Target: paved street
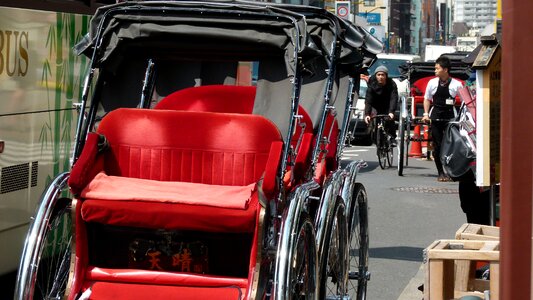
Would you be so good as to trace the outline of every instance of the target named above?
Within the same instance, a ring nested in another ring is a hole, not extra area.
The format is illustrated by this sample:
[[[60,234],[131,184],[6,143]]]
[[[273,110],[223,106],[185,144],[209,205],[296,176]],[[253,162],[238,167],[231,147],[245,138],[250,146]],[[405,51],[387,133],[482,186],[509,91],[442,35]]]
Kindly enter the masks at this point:
[[[420,159],[410,158],[402,178],[397,175],[397,158],[395,153],[393,168],[382,170],[378,164],[374,146],[352,146],[344,151],[344,159],[364,159],[369,165],[359,173],[358,181],[365,185],[369,199],[370,268],[371,278],[368,287],[368,299],[386,300],[393,299],[422,299],[423,294],[415,289],[423,282],[423,274],[419,273],[408,288],[404,290],[421,269],[423,249],[436,239],[453,238],[457,229],[467,220],[460,208],[456,182],[447,183],[437,182],[434,162]]]

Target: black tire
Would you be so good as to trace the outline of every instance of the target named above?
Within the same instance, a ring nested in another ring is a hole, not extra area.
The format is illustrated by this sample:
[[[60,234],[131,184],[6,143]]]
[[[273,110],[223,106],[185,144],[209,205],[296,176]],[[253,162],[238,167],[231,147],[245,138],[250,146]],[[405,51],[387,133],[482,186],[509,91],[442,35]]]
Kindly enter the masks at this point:
[[[73,245],[73,230],[74,226],[72,202],[70,199],[61,198],[58,202],[48,220],[43,220],[43,229],[39,235],[42,239],[40,244],[31,249],[25,249],[25,251],[30,251],[35,258],[36,256],[37,268],[33,272],[35,275],[35,282],[30,282],[20,287],[26,296],[22,299],[62,299],[68,292],[67,287],[69,275]]]
[[[300,218],[300,225],[296,234],[293,238],[294,240],[292,244],[294,245],[293,256],[291,260],[289,272],[290,284],[289,283],[290,299],[315,299],[316,294],[316,250],[309,249],[312,245],[315,246],[315,240],[314,227],[309,216],[302,212],[302,216]]]
[[[387,154],[385,148],[385,134],[383,130],[381,129],[377,129],[376,143],[377,155],[379,164],[381,168],[381,169],[385,169],[387,165],[386,166],[387,160]]]
[[[274,298],[291,300],[294,299],[316,299],[318,291],[318,274],[316,238],[314,226],[309,215],[304,208],[305,200],[308,196],[308,191],[301,186],[296,190],[294,198],[290,199],[290,205],[286,207],[281,220],[277,253],[276,252],[273,287]]]
[[[38,299],[63,299],[69,292],[69,277],[71,269],[71,260],[74,253],[74,232],[75,228],[74,215],[75,208],[73,200],[68,198],[59,198],[62,192],[67,187],[68,173],[64,173],[56,177],[43,196],[39,204],[36,216],[32,222],[26,239],[18,272],[17,281],[15,288],[15,299],[21,300]]]
[[[403,176],[404,159],[405,151],[405,141],[406,137],[405,136],[405,118],[404,118],[400,116],[399,121],[399,129],[398,136],[399,140],[398,147],[398,164],[397,168],[399,176]]]
[[[349,279],[347,285],[347,295],[348,299],[353,299],[362,300],[366,299],[367,282],[370,277],[368,270],[369,244],[368,225],[368,219],[367,196],[366,191],[363,185],[359,183],[355,183],[352,195],[348,223],[350,227],[348,232],[349,240],[348,262],[349,270]]]
[[[388,167],[392,167],[394,155],[394,148],[389,145],[391,144],[387,143],[386,151],[387,155],[386,154],[387,159]]]
[[[319,270],[320,286],[319,299],[342,299],[346,292],[347,274],[346,260],[347,258],[346,254],[348,239],[345,206],[342,198],[337,197],[333,204],[331,219],[325,222],[326,226],[324,240],[326,245],[319,259]]]

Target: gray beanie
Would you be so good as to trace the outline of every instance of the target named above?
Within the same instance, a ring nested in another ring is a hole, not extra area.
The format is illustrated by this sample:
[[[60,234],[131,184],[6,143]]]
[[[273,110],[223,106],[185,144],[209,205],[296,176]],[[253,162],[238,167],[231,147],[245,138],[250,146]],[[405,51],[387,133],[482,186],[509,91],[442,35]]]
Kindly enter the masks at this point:
[[[381,65],[379,66],[375,69],[374,74],[375,75],[379,72],[383,72],[387,74],[388,77],[388,70],[386,66],[382,65]]]

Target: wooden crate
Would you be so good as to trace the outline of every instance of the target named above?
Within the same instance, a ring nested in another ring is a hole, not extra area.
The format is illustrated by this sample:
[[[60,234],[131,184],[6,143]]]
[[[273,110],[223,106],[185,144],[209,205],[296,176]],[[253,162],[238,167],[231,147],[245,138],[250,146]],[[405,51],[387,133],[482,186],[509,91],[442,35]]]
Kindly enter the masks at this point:
[[[461,291],[472,290],[476,281],[472,281],[472,278],[475,278],[475,274],[476,270],[490,262],[481,261],[457,260],[455,263],[456,272],[455,285],[455,291]],[[480,240],[499,241],[500,231],[500,227],[465,223],[456,232],[455,238],[459,240]]]
[[[456,233],[455,238],[459,240],[487,240],[498,241],[500,236],[500,229],[499,227],[483,225],[465,223],[458,229]]]
[[[484,299],[484,290],[490,290],[491,300],[498,299],[499,287],[499,241],[453,240],[437,240],[424,250],[424,260],[426,269],[426,273],[424,287],[424,300],[446,300],[459,298],[468,295],[473,295],[478,296]],[[467,272],[454,264],[459,261],[466,261],[472,264],[478,261],[487,261],[490,265],[490,280],[475,279],[475,268],[469,268]],[[464,284],[455,284],[458,282]]]

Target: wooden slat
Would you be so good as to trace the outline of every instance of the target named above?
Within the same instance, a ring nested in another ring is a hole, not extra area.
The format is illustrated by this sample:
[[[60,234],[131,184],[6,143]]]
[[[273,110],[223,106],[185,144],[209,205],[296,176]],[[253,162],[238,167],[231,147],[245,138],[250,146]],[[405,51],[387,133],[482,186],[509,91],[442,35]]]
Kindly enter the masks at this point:
[[[459,240],[461,239],[461,235],[468,230],[470,224],[469,223],[465,223],[456,231],[455,238]]]
[[[469,283],[471,278],[475,277],[475,272],[476,264],[474,261],[466,260],[456,260],[455,263],[456,270],[455,271],[455,282],[454,286],[456,291],[465,291],[470,290],[470,285]]]
[[[492,240],[496,241],[499,240],[500,233],[500,229],[499,227],[483,225],[465,223],[457,230],[455,235],[456,239],[463,240]]]
[[[453,261],[447,260],[431,260],[428,265],[429,269],[429,276],[431,279],[429,283],[429,293],[428,298],[434,300],[443,300],[452,299],[454,296],[454,265]]]
[[[499,262],[497,263],[491,263],[490,266],[490,296],[491,300],[499,300],[499,295],[500,267]]]
[[[499,261],[499,241],[484,241],[462,240],[440,240],[436,247],[427,249],[427,255],[428,259],[459,259],[476,260]],[[464,249],[449,249],[451,244],[456,246],[458,245],[462,245]]]

